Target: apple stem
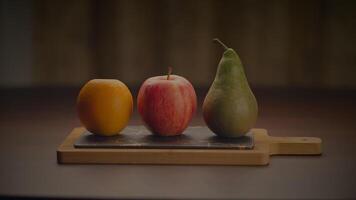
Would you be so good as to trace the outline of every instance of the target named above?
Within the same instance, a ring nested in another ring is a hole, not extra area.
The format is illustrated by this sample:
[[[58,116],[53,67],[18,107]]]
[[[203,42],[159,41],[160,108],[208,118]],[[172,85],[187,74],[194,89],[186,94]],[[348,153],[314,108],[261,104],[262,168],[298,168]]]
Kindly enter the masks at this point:
[[[223,46],[226,51],[228,48],[226,45],[217,38],[214,38],[213,41],[218,43]]]
[[[172,72],[172,67],[168,67],[168,72],[167,79],[168,81]]]

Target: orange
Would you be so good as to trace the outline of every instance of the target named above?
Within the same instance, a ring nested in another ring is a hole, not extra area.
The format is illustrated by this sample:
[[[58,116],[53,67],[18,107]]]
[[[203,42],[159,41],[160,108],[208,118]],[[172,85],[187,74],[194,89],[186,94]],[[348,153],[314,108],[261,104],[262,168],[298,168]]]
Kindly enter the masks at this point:
[[[131,92],[125,84],[118,80],[112,79],[93,79],[86,83],[80,91],[77,100],[77,109],[80,120],[87,130],[97,135],[110,136],[118,134],[127,125],[133,110],[133,100]]]

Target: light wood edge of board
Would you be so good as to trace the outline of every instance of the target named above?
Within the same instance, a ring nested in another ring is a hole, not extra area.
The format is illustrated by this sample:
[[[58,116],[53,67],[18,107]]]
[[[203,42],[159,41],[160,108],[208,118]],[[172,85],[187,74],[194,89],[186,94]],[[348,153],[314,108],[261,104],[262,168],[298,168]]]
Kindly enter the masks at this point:
[[[269,149],[270,155],[321,155],[322,153],[322,141],[320,138],[312,137],[277,137],[269,136],[269,142],[270,146]]]
[[[74,143],[79,136],[86,130],[82,127],[74,129],[57,149],[57,161],[61,164],[163,164],[186,165],[267,165],[270,159],[269,152],[269,144],[264,140],[268,136],[266,129],[253,129],[255,142],[255,146],[253,150],[225,150],[217,149],[213,150],[187,149],[101,149],[79,148],[74,148]]]

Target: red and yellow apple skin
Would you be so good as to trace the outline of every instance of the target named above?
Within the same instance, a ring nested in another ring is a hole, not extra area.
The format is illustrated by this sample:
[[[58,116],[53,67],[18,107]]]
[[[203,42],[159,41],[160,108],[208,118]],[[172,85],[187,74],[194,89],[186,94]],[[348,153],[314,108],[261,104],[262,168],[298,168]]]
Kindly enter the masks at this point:
[[[197,99],[195,91],[191,83],[186,79],[177,75],[170,75],[168,80],[166,76],[158,76],[147,79],[142,85],[139,91],[137,102],[138,110],[146,126],[153,134],[163,136],[173,136],[182,134],[195,114],[197,105]]]

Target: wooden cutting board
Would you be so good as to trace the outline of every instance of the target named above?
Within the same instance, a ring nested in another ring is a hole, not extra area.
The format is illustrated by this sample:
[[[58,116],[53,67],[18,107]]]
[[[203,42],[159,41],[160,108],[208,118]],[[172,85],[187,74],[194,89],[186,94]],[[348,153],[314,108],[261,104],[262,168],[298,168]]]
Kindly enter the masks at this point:
[[[115,138],[102,138],[91,135],[83,127],[75,128],[67,137],[59,147],[57,151],[57,158],[59,163],[78,164],[161,164],[212,165],[268,165],[271,155],[320,155],[322,152],[322,143],[320,138],[308,137],[273,137],[268,135],[266,129],[252,129],[248,136],[240,140],[229,140],[217,138],[207,127],[189,127],[182,137],[177,138],[157,139],[153,138],[146,129],[141,126],[130,126],[125,129],[126,132],[136,130],[146,130],[135,134],[124,134]]]

